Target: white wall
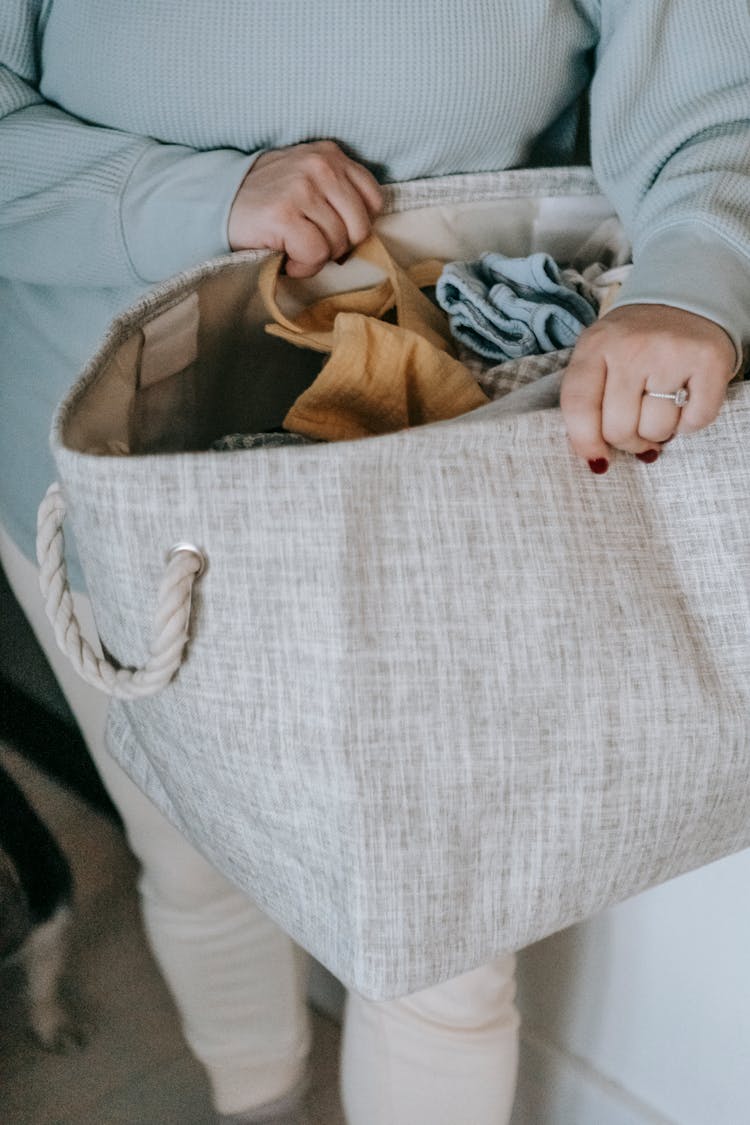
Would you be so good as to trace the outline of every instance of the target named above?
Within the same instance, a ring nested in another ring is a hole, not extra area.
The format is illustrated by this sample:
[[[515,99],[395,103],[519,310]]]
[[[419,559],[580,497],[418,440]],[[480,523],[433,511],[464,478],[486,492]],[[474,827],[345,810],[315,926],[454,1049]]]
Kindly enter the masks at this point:
[[[750,850],[665,884],[526,950],[519,958],[519,1003],[524,1021],[521,1076],[514,1125],[750,1125]]]

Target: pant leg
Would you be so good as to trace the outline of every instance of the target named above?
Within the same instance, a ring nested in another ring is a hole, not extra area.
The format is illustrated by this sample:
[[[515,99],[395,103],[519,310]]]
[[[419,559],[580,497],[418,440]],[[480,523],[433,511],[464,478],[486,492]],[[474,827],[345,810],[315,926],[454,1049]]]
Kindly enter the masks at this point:
[[[347,999],[342,1056],[342,1095],[348,1123],[357,1125],[508,1125],[516,1086],[519,1017],[515,1005],[515,957],[508,955],[445,983],[394,1001],[371,1002],[351,993]]]
[[[140,890],[144,923],[149,942],[181,1015],[186,1041],[207,1070],[218,1111],[232,1114],[274,1101],[300,1084],[306,1068],[310,1037],[306,1001],[306,959],[293,942],[248,899],[203,859],[129,779],[106,750],[104,739],[107,697],[81,680],[58,648],[43,608],[36,569],[0,527],[0,556],[8,581],[55,673],[104,782],[123,819],[130,845],[141,864]],[[85,596],[74,595],[76,614],[90,640],[96,636],[90,606]]]

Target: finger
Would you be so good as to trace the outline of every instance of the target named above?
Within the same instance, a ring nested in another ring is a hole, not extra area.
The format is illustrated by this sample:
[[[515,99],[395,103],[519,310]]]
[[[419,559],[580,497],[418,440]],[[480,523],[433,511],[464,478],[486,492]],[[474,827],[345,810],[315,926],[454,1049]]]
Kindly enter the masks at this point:
[[[371,220],[376,218],[381,212],[383,207],[383,192],[381,186],[369,170],[360,164],[348,160],[347,174],[348,178],[363,201]]]
[[[679,434],[693,433],[709,425],[716,419],[725,399],[728,382],[724,375],[711,372],[700,372],[690,377],[687,382],[688,400],[679,412],[679,418],[675,432]]]
[[[343,253],[362,242],[368,237],[372,227],[372,218],[362,198],[348,179],[344,178],[330,185],[326,193],[326,202],[337,215],[344,238],[344,244],[339,253]],[[338,252],[334,257],[339,257]]]
[[[611,446],[628,453],[639,454],[654,448],[655,441],[643,437],[639,432],[645,377],[637,375],[629,363],[625,368],[609,366],[602,407],[602,430],[604,438]]]
[[[332,256],[336,257],[365,240],[370,233],[374,218],[382,208],[382,197],[379,186],[368,170],[345,157],[342,153],[340,160],[319,169],[316,184],[321,197],[337,214],[345,230],[346,244]],[[319,217],[310,210],[308,216],[317,222]]]
[[[321,270],[332,255],[328,240],[316,224],[303,217],[299,217],[286,230],[282,248],[287,256],[285,271],[288,276],[294,278],[312,277]]]
[[[561,390],[561,407],[569,438],[575,454],[588,461],[591,466],[609,463],[610,450],[602,434],[602,404],[607,374],[605,361],[601,357],[591,358],[576,356],[575,352],[564,374]]]
[[[616,448],[647,460],[655,460],[661,450],[661,445],[672,437],[679,419],[678,412],[674,402],[649,395],[645,385],[652,382],[652,376],[647,373],[639,374],[639,364],[630,357],[625,364],[615,365],[610,362],[603,404],[603,435],[608,442]]]
[[[673,436],[680,421],[680,409],[673,401],[656,398],[644,390],[640,411],[640,419],[638,425],[638,433],[643,440],[656,445],[667,441]]]
[[[347,227],[336,207],[327,198],[318,197],[309,201],[304,210],[304,218],[315,225],[324,237],[329,248],[329,258],[336,259],[347,253],[352,245]]]

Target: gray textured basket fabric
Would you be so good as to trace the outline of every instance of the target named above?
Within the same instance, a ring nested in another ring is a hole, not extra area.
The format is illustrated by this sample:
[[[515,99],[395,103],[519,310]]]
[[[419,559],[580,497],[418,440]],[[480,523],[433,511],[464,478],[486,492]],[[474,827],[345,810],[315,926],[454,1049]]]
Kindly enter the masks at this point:
[[[750,384],[734,384],[717,424],[690,439],[677,439],[651,467],[621,456],[601,479],[571,457],[556,400],[555,376],[457,421],[358,442],[230,453],[206,451],[219,433],[268,426],[311,376],[306,355],[263,336],[255,283],[259,256],[248,253],[208,264],[161,287],[121,318],[57,414],[52,442],[103,643],[125,664],[142,662],[165,553],[174,542],[189,539],[205,549],[210,565],[196,587],[188,658],[172,683],[154,698],[111,706],[111,750],[136,782],[199,849],[348,985],[374,999],[398,995],[435,983],[566,926],[651,885],[750,845]],[[574,169],[453,178],[393,188],[381,234],[401,258],[479,248],[462,219],[479,209],[510,252],[562,246],[571,227],[592,225],[609,212],[588,172]],[[182,369],[144,387],[146,324],[190,304],[200,312],[196,355]]]

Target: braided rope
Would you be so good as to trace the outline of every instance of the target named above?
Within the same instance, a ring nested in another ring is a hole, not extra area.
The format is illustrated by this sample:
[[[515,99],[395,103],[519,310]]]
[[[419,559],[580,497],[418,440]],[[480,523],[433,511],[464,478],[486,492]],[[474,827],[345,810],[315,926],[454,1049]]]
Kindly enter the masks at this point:
[[[75,612],[67,576],[62,526],[66,513],[66,506],[59,484],[55,483],[48,490],[39,507],[37,523],[37,557],[40,569],[40,586],[44,600],[46,614],[54,630],[58,646],[66,654],[81,677],[89,684],[119,699],[137,699],[156,694],[168,684],[182,663],[184,647],[187,641],[193,584],[203,569],[203,559],[196,549],[181,545],[171,550],[158,593],[152,640],[147,661],[140,669],[119,668],[104,657],[99,657],[81,633]]]

